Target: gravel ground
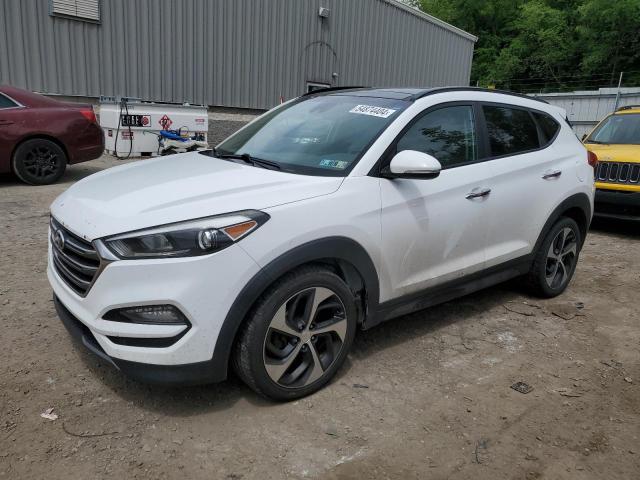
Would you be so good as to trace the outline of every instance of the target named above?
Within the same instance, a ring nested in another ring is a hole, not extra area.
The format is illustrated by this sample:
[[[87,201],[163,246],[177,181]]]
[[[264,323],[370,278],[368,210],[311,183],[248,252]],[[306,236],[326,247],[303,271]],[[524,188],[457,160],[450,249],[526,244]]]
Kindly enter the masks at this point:
[[[242,127],[247,123],[246,121],[228,120],[216,120],[211,118],[209,119],[208,142],[211,147],[215,146],[223,140]]]
[[[70,167],[60,185],[28,188],[8,176],[0,177],[0,325],[0,479],[105,478],[274,479],[291,478],[352,479],[370,478],[435,479],[636,479],[640,477],[640,325],[637,305],[640,281],[640,229],[633,224],[597,222],[587,240],[573,283],[562,297],[545,301],[524,296],[513,285],[503,285],[396,320],[359,335],[347,363],[329,387],[306,399],[287,404],[274,404],[259,398],[234,379],[218,385],[176,389],[157,388],[134,383],[74,346],[55,314],[45,273],[48,205],[75,180],[118,163],[105,156],[93,162]],[[518,393],[509,386],[520,380],[534,387],[529,394]],[[48,409],[59,417],[54,421],[40,417]]]

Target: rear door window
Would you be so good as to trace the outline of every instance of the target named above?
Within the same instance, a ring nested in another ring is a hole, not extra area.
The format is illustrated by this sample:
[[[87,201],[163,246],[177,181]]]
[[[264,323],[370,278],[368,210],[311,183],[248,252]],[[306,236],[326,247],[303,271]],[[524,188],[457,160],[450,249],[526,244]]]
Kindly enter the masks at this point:
[[[485,105],[483,108],[487,129],[490,151],[490,155],[493,157],[508,155],[512,155],[540,148],[540,143],[537,128],[531,115],[528,110],[499,106],[493,106]]]
[[[550,115],[543,113],[536,112],[532,112],[533,115],[540,128],[543,135],[543,142],[545,145],[552,141],[555,137],[560,127],[559,123],[556,122]]]
[[[0,109],[13,108],[17,106],[17,104],[4,95],[0,93]]]

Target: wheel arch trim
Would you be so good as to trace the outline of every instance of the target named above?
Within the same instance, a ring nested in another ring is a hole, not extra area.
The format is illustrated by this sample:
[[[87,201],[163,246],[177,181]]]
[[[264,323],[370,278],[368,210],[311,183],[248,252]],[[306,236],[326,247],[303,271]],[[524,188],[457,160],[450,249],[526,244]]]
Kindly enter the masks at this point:
[[[51,135],[46,134],[42,133],[30,133],[26,136],[17,141],[12,149],[10,157],[11,160],[10,165],[13,172],[14,166],[15,154],[20,146],[26,142],[32,140],[45,140],[50,141],[60,147],[65,155],[66,159],[66,164],[69,165],[72,159],[66,145],[59,139]]]
[[[580,211],[584,218],[580,219],[585,223],[577,222],[581,230],[581,247],[584,243],[592,218],[592,211],[590,199],[585,193],[577,193],[567,198],[556,207],[549,216],[542,229],[539,235],[535,245],[532,251],[535,255],[544,239],[550,230],[557,221],[568,212]]]
[[[366,294],[365,304],[368,311],[376,310],[379,300],[379,286],[377,270],[370,256],[362,245],[350,238],[337,236],[314,240],[295,247],[270,262],[251,278],[236,297],[224,320],[217,338],[213,354],[212,363],[219,381],[227,378],[229,362],[234,344],[240,327],[253,306],[260,296],[270,285],[285,274],[305,264],[330,260],[344,262],[353,266],[360,275]]]

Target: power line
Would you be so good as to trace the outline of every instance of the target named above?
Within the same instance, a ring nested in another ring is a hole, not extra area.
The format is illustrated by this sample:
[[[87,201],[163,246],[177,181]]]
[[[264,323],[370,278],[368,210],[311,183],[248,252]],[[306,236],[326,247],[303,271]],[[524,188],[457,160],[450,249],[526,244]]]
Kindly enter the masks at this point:
[[[521,80],[527,81],[528,80],[542,80],[557,81],[557,79],[561,79],[566,78],[570,79],[579,78],[595,78],[593,77],[612,78],[615,82],[620,72],[615,72],[613,73],[598,73],[590,74],[568,75],[555,76],[543,77],[517,77],[501,80],[496,82],[500,83],[504,83],[512,81]],[[624,71],[625,76],[629,74],[633,74],[640,73],[640,70],[630,70],[628,71]]]
[[[512,87],[541,87],[539,88],[551,87],[555,88],[560,87],[578,87],[582,85],[593,87],[610,88],[617,88],[617,83],[589,82],[569,82],[567,83],[533,83],[529,84],[523,83],[519,83],[503,84]],[[628,84],[623,86],[623,88],[631,88],[636,85],[632,85]]]
[[[531,77],[509,78],[505,80],[541,80],[554,79],[577,78],[604,78],[613,77],[617,75],[605,74],[584,74],[582,75],[573,75],[559,76],[537,77]]]
[[[563,81],[529,82],[497,82],[497,84],[504,85],[527,85],[531,86],[560,85],[579,85],[583,84],[596,85],[596,84],[605,86],[610,85],[617,86],[617,82],[615,82],[608,80],[590,79],[592,80],[569,80]]]
[[[603,88],[607,88],[610,86],[614,87],[618,85],[613,83],[608,83],[596,81],[578,81],[574,82],[542,82],[534,83],[536,82],[528,83],[499,83],[502,85],[508,85],[514,87],[522,86],[523,87],[544,87],[549,86],[553,87],[568,86],[577,86],[581,85],[600,86]]]

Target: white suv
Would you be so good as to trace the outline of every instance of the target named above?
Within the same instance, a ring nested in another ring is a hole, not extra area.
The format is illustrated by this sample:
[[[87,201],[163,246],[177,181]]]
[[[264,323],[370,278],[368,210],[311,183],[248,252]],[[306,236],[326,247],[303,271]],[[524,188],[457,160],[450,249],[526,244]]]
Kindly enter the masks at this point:
[[[561,294],[572,278],[592,215],[594,191],[593,160],[571,130],[561,109],[524,96],[470,88],[396,89],[333,88],[305,95],[267,112],[212,150],[134,163],[103,171],[76,183],[52,203],[48,271],[57,310],[70,332],[92,351],[132,377],[145,381],[179,384],[221,381],[227,377],[230,364],[252,389],[276,400],[305,396],[326,384],[343,362],[358,330],[521,275],[536,294],[549,297]]]

